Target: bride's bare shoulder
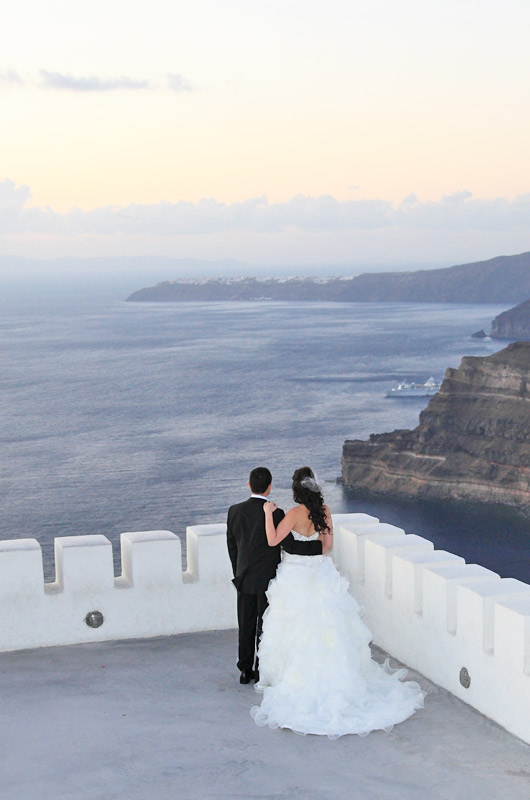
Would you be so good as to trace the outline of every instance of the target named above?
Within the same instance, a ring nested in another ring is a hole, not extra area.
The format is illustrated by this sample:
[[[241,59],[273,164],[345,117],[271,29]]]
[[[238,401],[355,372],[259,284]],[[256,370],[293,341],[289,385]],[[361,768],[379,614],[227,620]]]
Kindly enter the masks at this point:
[[[285,516],[292,520],[296,519],[298,517],[299,513],[300,506],[293,506],[287,511]]]
[[[293,516],[299,517],[301,519],[307,519],[309,516],[309,510],[302,503],[298,506],[293,506],[291,510],[293,512]]]
[[[305,521],[308,517],[308,513],[306,508],[302,505],[297,505],[288,510],[286,515],[294,526],[298,522]]]

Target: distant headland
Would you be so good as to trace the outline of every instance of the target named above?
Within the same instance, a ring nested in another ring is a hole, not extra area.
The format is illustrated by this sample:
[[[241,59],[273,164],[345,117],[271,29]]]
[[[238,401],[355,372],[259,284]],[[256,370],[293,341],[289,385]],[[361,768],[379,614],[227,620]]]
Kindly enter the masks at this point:
[[[357,276],[322,279],[298,277],[288,278],[208,278],[167,281],[134,292],[127,298],[127,302],[243,301],[273,300],[278,301],[381,302],[452,303],[520,303],[530,298],[530,251],[518,255],[501,256],[488,260],[438,269],[403,272],[364,273]]]
[[[530,299],[506,311],[497,316],[492,322],[491,327],[491,337],[495,339],[505,340],[509,339],[530,341]]]
[[[492,320],[490,334],[488,335],[484,329],[474,332],[471,336],[478,339],[490,337],[497,340],[507,340],[530,341],[530,298],[514,307],[503,312]]]

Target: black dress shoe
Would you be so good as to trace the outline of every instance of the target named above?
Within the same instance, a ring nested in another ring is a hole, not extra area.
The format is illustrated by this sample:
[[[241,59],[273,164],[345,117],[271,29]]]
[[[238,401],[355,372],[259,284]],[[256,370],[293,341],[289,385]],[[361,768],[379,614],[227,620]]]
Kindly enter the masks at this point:
[[[253,670],[246,670],[241,672],[239,682],[240,680],[240,684],[247,684],[251,682],[254,678],[255,674]]]

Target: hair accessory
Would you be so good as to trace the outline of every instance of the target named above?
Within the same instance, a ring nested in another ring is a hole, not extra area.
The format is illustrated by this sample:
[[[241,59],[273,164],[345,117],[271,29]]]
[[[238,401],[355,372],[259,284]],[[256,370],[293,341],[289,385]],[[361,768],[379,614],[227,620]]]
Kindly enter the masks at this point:
[[[322,486],[315,477],[306,476],[300,481],[300,485],[305,488],[312,492],[318,493],[322,494]]]

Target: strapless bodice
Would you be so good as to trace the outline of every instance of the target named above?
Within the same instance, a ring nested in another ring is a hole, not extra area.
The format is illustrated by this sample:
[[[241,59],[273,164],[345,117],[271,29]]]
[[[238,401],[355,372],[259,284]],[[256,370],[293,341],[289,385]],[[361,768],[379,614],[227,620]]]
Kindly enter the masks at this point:
[[[298,541],[314,541],[318,539],[320,534],[317,532],[314,534],[310,536],[304,535],[299,533],[294,530],[291,531],[293,538],[297,540]]]
[[[315,542],[319,540],[319,533],[317,532],[309,537],[292,530],[291,534],[294,540],[301,544],[296,554],[283,550],[282,553],[282,562],[287,562],[309,565],[310,562],[313,565],[321,561],[323,557],[320,548],[320,553],[315,553]]]

